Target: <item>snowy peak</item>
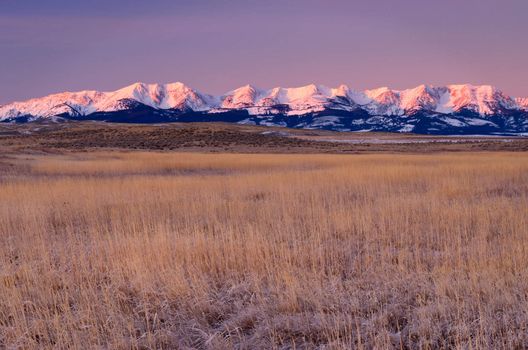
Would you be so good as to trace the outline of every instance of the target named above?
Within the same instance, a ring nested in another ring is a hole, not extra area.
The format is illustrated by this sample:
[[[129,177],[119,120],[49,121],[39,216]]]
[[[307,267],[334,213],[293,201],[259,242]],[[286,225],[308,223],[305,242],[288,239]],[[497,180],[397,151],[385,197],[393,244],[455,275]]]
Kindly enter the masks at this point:
[[[463,85],[452,85],[448,86],[450,97],[446,107],[456,112],[466,108],[481,115],[490,115],[498,112],[504,109],[514,109],[518,106],[511,97],[507,96],[501,91],[494,87],[489,85],[475,86],[467,84]]]
[[[387,87],[382,87],[377,89],[369,90],[365,91],[366,96],[373,100],[372,101],[381,105],[399,105],[400,102],[399,97],[399,92],[392,90]]]
[[[344,84],[334,88],[313,84],[289,88],[277,87],[267,90],[248,85],[238,88],[220,96],[214,96],[201,93],[180,82],[165,84],[149,84],[139,82],[111,92],[86,91],[61,93],[22,102],[15,102],[0,107],[0,120],[12,120],[18,117],[49,117],[58,115],[85,116],[95,113],[117,112],[134,108],[140,104],[158,110],[171,110],[171,113],[194,112],[214,113],[232,110],[245,110],[251,115],[265,115],[282,113],[288,116],[297,116],[320,112],[324,110],[337,110],[351,113],[360,109],[372,116],[411,116],[417,113],[429,115],[457,115],[469,111],[483,117],[494,115],[503,115],[508,111],[528,111],[528,98],[513,99],[498,89],[488,85],[476,86],[468,84],[441,86],[421,85],[411,89],[395,90],[386,87],[362,91],[353,90]]]
[[[365,95],[371,99],[371,103],[366,107],[371,111],[377,114],[388,115],[393,115],[412,114],[418,111],[424,111],[448,114],[456,113],[464,110],[468,110],[481,115],[490,115],[501,112],[505,110],[518,109],[519,107],[517,102],[496,88],[488,85],[476,86],[468,84],[462,85],[450,85],[443,87],[436,87],[428,85],[421,85],[413,89],[401,90],[392,90],[385,87],[377,89],[365,91]]]
[[[343,98],[348,99],[348,95],[349,89],[346,85],[342,85],[336,88],[331,88],[321,85],[310,84],[305,86],[290,88],[277,87],[269,90],[262,90],[249,85],[244,86],[228,93],[221,98],[221,108],[236,108],[267,107],[281,105],[287,105],[293,110],[304,110],[312,108],[320,108],[326,105],[336,98]]]
[[[400,106],[400,94],[398,91],[392,90],[387,87],[381,87],[381,88],[370,90],[366,90],[365,93],[366,97],[371,100],[364,106],[370,113],[378,115],[399,115],[404,114]]]
[[[341,84],[340,86],[334,89],[332,89],[332,95],[338,97],[348,97],[350,92],[351,92],[350,88],[346,85],[345,84]]]
[[[123,101],[128,101],[132,100],[157,109],[201,110],[207,109],[210,96],[202,95],[180,82],[168,84],[147,84],[138,82],[118,90],[114,92],[106,93],[106,98],[97,105],[97,111],[114,111],[119,110]]]
[[[255,106],[258,98],[259,92],[254,87],[250,85],[246,85],[230,92],[229,92],[224,96],[220,99],[222,100],[221,105],[222,108],[244,108],[248,107]]]
[[[528,111],[528,98],[518,98],[515,100],[519,107],[524,110]]]
[[[216,99],[212,96],[200,93],[179,82],[167,84],[147,84],[138,82],[112,92],[85,91],[77,92],[68,92],[51,95],[22,102],[16,102],[0,107],[0,120],[29,115],[35,117],[47,117],[64,114],[85,116],[95,112],[113,112],[127,109],[138,103],[157,109],[173,109],[185,111],[203,111],[207,110],[216,103]]]
[[[442,94],[446,92],[441,88],[436,88],[429,86],[421,85],[416,88],[402,91],[400,94],[401,101],[400,102],[400,108],[406,111],[412,111],[424,109],[427,110],[435,110]]]
[[[280,93],[280,99],[281,103],[286,104],[292,105],[294,108],[299,107],[303,108],[305,107],[319,105],[327,101],[330,94],[329,89],[323,86],[319,86],[314,84],[310,84],[305,86],[293,88],[289,88],[279,89]]]
[[[9,104],[0,107],[0,120],[10,118],[14,118],[23,115],[31,115],[35,117],[49,117],[65,113],[76,115],[83,115],[91,113],[96,110],[95,105],[104,98],[104,93],[96,91],[81,91],[79,92],[66,92],[49,95],[41,98],[36,98],[23,102],[16,102]]]

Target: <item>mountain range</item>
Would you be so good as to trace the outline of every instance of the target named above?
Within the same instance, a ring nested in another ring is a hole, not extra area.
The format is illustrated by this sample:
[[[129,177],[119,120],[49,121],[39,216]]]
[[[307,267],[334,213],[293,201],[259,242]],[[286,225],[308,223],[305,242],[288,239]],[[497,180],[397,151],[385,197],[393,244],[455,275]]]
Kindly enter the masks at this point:
[[[386,87],[362,91],[354,90],[345,85],[333,88],[312,84],[295,88],[260,89],[247,85],[218,96],[202,93],[179,82],[167,84],[154,84],[136,83],[112,92],[89,91],[65,92],[0,106],[0,122],[28,122],[40,120],[96,120],[112,122],[154,123],[167,122],[188,122],[213,121],[298,128],[325,129],[341,131],[372,131],[409,132],[431,134],[519,134],[528,132],[528,98],[512,98],[493,86],[486,85],[476,86],[468,84],[440,86],[421,85],[412,89],[394,90]]]

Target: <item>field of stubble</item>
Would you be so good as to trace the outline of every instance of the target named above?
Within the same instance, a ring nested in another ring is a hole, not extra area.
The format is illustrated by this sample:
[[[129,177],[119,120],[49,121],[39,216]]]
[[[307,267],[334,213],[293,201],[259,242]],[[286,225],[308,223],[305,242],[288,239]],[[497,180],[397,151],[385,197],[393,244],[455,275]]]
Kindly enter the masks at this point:
[[[130,152],[91,152],[43,156],[14,156],[0,161],[0,348],[225,349],[297,349],[400,348],[520,349],[528,347],[528,153],[472,153],[413,155],[267,155]]]

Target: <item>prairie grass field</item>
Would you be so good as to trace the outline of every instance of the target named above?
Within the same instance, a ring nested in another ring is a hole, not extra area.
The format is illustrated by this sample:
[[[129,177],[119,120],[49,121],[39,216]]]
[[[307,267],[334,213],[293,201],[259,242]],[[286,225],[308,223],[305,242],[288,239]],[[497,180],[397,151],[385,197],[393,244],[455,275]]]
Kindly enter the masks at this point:
[[[25,154],[7,156],[0,160],[0,348],[21,349],[356,349],[528,349],[528,152],[501,152],[413,154],[246,154],[119,151],[91,151],[49,155]]]

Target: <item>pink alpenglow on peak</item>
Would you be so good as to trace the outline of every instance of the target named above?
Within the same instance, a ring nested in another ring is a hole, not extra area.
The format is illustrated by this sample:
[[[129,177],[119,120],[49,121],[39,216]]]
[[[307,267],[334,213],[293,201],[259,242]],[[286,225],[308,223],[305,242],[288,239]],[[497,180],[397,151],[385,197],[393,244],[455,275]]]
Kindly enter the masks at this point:
[[[226,95],[221,98],[222,102],[221,103],[221,108],[242,108],[254,106],[257,104],[258,99],[261,92],[249,84],[244,86],[227,93]]]
[[[528,97],[526,98],[518,98],[516,99],[516,103],[523,109],[528,111]]]
[[[104,93],[106,98],[97,105],[97,111],[112,111],[119,110],[120,101],[127,100],[132,100],[157,109],[179,109],[206,110],[213,99],[212,96],[203,95],[190,88],[184,84],[179,82],[168,84],[147,84],[138,82],[113,92],[108,92]]]
[[[259,89],[249,84],[217,96],[199,92],[180,82],[166,84],[154,84],[136,83],[113,92],[84,91],[55,94],[22,102],[15,102],[0,107],[0,121],[29,121],[40,118],[61,117],[76,119],[134,121],[141,117],[141,122],[183,120],[179,117],[186,113],[188,121],[221,120],[232,113],[227,120],[234,122],[301,127],[322,127],[343,130],[378,130],[414,131],[414,125],[427,125],[427,131],[434,131],[446,123],[453,127],[466,126],[479,126],[500,129],[500,125],[515,124],[507,130],[528,130],[528,98],[512,98],[493,86],[485,85],[477,86],[466,84],[441,86],[421,85],[411,89],[396,90],[385,87],[362,91],[353,90],[344,84],[334,88],[313,84],[290,88],[277,87],[270,89]],[[116,118],[116,113],[135,110],[133,119],[125,115]],[[417,120],[418,116],[430,118]],[[492,118],[504,118],[501,122]]]

